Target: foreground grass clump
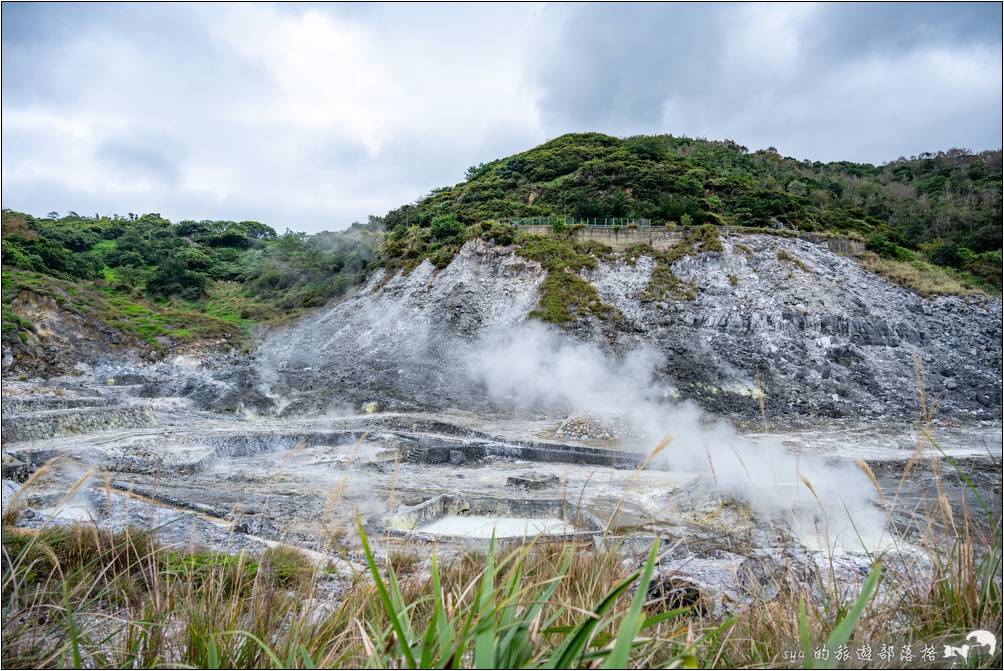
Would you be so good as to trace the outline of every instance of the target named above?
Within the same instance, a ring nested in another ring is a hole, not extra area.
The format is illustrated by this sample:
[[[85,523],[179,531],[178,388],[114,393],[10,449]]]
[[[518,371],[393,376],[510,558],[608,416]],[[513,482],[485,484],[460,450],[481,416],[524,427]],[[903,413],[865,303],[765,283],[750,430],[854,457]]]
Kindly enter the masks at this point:
[[[612,546],[602,550],[575,544],[540,544],[467,552],[443,563],[434,556],[428,564],[394,550],[380,561],[359,529],[367,564],[328,609],[316,609],[320,573],[302,553],[287,547],[272,548],[259,558],[157,548],[146,532],[130,531],[115,534],[84,526],[36,531],[5,529],[3,540],[3,662],[8,668],[193,666],[203,668],[411,668],[476,667],[480,668],[759,667],[826,666],[813,658],[814,646],[860,645],[888,640],[953,646],[975,627],[998,631],[1001,623],[1000,543],[987,550],[974,522],[956,537],[952,531],[934,540],[956,539],[932,554],[934,575],[910,588],[887,582],[878,562],[860,592],[848,595],[824,576],[808,579],[784,574],[728,617],[655,585],[658,542],[642,558]],[[993,659],[973,657],[976,667],[999,665],[999,651]]]
[[[3,543],[3,661],[7,667],[133,667],[176,666],[256,668],[467,666],[491,667],[582,666],[606,660],[610,666],[624,666],[634,655],[645,654],[648,660],[671,661],[676,648],[639,640],[639,632],[665,633],[681,611],[651,615],[643,608],[658,546],[653,544],[642,569],[625,570],[616,552],[595,552],[573,545],[465,554],[441,567],[433,557],[430,574],[404,581],[390,565],[376,560],[361,529],[369,573],[357,575],[334,611],[312,610],[310,598],[317,595],[317,569],[296,549],[272,548],[259,558],[159,549],[145,532],[108,533],[85,525],[36,531],[5,529]]]
[[[869,575],[859,587],[846,585],[834,570],[833,556],[808,573],[794,561],[748,583],[740,601],[729,612],[717,612],[699,586],[682,589],[673,574],[657,571],[664,546],[657,538],[645,553],[605,538],[603,543],[527,544],[462,553],[443,560],[419,556],[410,547],[390,546],[378,556],[361,526],[356,527],[366,563],[354,575],[340,574],[336,598],[330,591],[330,577],[300,550],[278,544],[257,557],[159,547],[146,530],[111,532],[88,525],[18,530],[16,508],[5,512],[2,557],[2,663],[9,668],[45,667],[354,668],[698,668],[794,667],[833,668],[838,660],[817,658],[816,649],[873,646],[873,667],[930,667],[935,660],[878,660],[879,645],[890,641],[940,651],[943,645],[959,646],[973,629],[1000,632],[1002,608],[1000,508],[977,492],[967,472],[941,451],[927,422],[920,432],[931,447],[926,456],[920,446],[903,473],[908,478],[915,463],[939,452],[931,463],[938,499],[889,517],[896,543],[926,553],[875,553]],[[970,491],[975,504],[953,508],[941,493],[941,479],[952,474]],[[1000,649],[972,652],[966,668],[1000,668]],[[880,500],[895,500],[899,493],[883,491],[872,475]]]

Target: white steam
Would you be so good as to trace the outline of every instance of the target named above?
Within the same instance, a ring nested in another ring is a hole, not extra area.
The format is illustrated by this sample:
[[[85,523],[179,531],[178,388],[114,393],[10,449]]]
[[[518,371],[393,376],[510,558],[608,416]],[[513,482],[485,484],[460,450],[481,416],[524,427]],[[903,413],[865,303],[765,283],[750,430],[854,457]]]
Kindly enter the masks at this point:
[[[732,425],[712,418],[691,402],[673,402],[657,382],[655,373],[663,357],[652,348],[640,348],[619,359],[607,355],[593,344],[579,342],[534,321],[488,332],[464,356],[467,373],[498,402],[510,404],[515,410],[569,413],[616,414],[625,418],[643,439],[640,449],[651,450],[663,436],[670,435],[671,443],[655,459],[652,467],[699,473],[714,481],[722,492],[749,503],[761,521],[780,521],[807,544],[854,549],[873,549],[883,541],[884,515],[872,500],[876,493],[868,477],[852,463],[791,454],[778,442],[755,440],[740,435]]]

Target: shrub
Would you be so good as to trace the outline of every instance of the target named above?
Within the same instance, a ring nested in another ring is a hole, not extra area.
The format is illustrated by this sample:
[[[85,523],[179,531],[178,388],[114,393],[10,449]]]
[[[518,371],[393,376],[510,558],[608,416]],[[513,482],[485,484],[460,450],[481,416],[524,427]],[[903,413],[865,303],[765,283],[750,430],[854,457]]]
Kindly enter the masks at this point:
[[[191,300],[195,300],[204,297],[208,280],[207,275],[189,269],[185,258],[181,256],[172,256],[158,266],[148,280],[146,285],[148,290],[154,295],[164,297],[176,296]]]
[[[433,218],[430,228],[433,239],[443,241],[459,237],[464,231],[464,225],[452,215],[442,215]]]
[[[880,233],[876,233],[868,237],[866,244],[866,248],[874,252],[883,258],[894,259],[902,261],[909,261],[915,258],[915,254],[909,250],[902,247],[889,239],[885,234]]]

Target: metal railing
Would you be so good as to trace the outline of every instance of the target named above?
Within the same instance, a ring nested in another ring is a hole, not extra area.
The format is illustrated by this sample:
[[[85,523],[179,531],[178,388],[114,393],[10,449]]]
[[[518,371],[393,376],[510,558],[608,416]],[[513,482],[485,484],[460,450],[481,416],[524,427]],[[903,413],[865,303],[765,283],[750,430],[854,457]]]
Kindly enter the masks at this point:
[[[581,225],[590,228],[611,228],[618,227],[622,229],[630,227],[639,228],[648,228],[652,226],[651,220],[640,218],[620,218],[616,217],[594,218],[577,218],[569,216],[546,216],[544,217],[511,218],[506,221],[512,226],[564,226],[569,227]]]

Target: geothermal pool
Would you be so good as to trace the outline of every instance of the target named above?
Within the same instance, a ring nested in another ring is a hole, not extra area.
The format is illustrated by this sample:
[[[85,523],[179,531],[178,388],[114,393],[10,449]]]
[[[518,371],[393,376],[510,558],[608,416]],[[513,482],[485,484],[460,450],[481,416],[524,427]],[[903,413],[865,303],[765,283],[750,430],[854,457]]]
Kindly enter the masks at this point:
[[[498,516],[460,515],[446,515],[418,528],[420,532],[438,535],[488,539],[493,535],[497,538],[510,538],[531,537],[539,535],[557,535],[570,534],[576,531],[575,527],[558,518],[523,518]]]

